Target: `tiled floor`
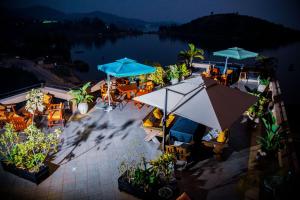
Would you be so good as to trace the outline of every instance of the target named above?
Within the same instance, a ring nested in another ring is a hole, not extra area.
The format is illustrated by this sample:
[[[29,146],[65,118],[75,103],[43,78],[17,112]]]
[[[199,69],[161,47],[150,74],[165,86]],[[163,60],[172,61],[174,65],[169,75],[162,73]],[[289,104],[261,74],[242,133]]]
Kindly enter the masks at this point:
[[[159,154],[158,145],[151,142],[144,142],[145,133],[141,127],[141,120],[149,110],[149,108],[143,108],[140,112],[135,108],[132,103],[128,103],[122,111],[118,108],[108,113],[100,109],[96,109],[88,114],[87,116],[80,119],[75,118],[67,124],[62,135],[63,145],[60,151],[55,158],[54,163],[60,165],[53,174],[40,184],[36,185],[26,180],[17,177],[5,171],[1,168],[0,175],[0,189],[1,197],[5,197],[5,199],[102,199],[106,200],[115,199],[135,199],[134,197],[118,191],[117,179],[119,175],[118,168],[121,161],[139,159],[142,155],[151,160]],[[241,135],[240,140],[236,141],[232,140],[232,152],[230,152],[226,161],[222,162],[218,162],[213,158],[197,163],[192,167],[182,174],[180,182],[181,190],[189,192],[195,199],[214,199],[216,193],[211,191],[217,190],[229,193],[226,197],[234,197],[233,190],[230,184],[233,184],[237,177],[247,169],[248,156],[247,145],[241,145],[240,141],[248,135]],[[239,124],[237,127],[237,132],[232,134],[245,134],[240,132]]]

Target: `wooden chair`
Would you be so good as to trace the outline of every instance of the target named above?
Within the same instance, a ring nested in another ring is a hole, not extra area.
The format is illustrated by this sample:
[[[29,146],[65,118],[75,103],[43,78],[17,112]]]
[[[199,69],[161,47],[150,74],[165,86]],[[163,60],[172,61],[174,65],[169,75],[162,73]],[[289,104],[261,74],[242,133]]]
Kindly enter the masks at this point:
[[[134,99],[134,105],[139,109],[137,110],[141,110],[141,109],[144,105],[144,104],[138,101],[135,101]],[[149,93],[148,91],[144,90],[139,90],[135,95],[136,97],[139,96]]]
[[[8,123],[11,117],[15,114],[16,114],[15,107],[17,105],[13,104],[9,104],[3,105],[5,104],[0,104],[0,128],[1,128],[6,124],[4,123]]]
[[[226,73],[221,76],[220,83],[226,85],[228,85],[228,77],[232,77],[233,70],[231,69],[227,69]]]
[[[211,72],[212,76],[217,76],[221,73],[220,72],[219,68],[212,68]]]
[[[9,120],[13,125],[15,130],[19,132],[20,131],[24,131],[32,122],[31,118],[25,119],[24,117],[18,116],[14,116]]]
[[[173,154],[176,154],[176,151],[175,146],[171,145],[165,145],[165,152]]]
[[[183,147],[177,146],[175,150],[176,150],[177,159],[179,160],[188,161],[191,155],[191,153],[188,149]]]
[[[115,107],[119,107],[120,110],[123,109],[124,106],[123,103],[125,99],[126,95],[126,93],[124,93],[121,95],[115,95],[115,93],[111,93],[111,104],[115,106]]]
[[[215,158],[216,156],[217,160],[221,160],[221,155],[222,153],[224,148],[228,146],[229,138],[230,133],[228,129],[226,129],[225,131],[224,129],[225,135],[225,140],[222,142],[218,142],[217,139],[214,139],[210,141],[202,141],[202,143],[205,147],[212,148],[212,149],[215,154]]]
[[[54,96],[49,93],[45,94],[44,93],[43,103],[45,106],[46,111],[51,104]]]
[[[64,126],[63,109],[63,104],[62,102],[58,104],[51,104],[49,107],[48,112],[49,110],[48,119],[48,127],[53,127],[51,126],[59,125]]]
[[[124,78],[120,78],[116,79],[117,86],[120,85],[128,85],[129,84],[129,80]]]

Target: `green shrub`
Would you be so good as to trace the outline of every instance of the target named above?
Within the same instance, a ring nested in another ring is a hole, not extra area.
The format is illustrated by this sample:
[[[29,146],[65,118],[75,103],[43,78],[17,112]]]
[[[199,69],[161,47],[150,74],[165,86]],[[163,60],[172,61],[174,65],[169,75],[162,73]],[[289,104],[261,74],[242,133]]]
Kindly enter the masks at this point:
[[[153,73],[149,75],[149,80],[151,80],[156,84],[162,86],[166,85],[165,84],[165,80],[164,82],[166,75],[166,73],[164,69],[162,69],[164,68],[160,66],[156,66],[156,71]]]
[[[144,191],[150,191],[156,185],[162,183],[168,183],[173,175],[174,169],[174,163],[175,157],[173,154],[165,153],[161,155],[156,159],[146,163],[145,157],[142,157],[142,160],[138,163],[133,162],[131,163],[126,162],[122,162],[119,168],[120,174],[125,176],[124,178],[130,183],[136,186],[144,189]]]
[[[8,164],[12,164],[19,168],[24,169],[30,172],[38,172],[41,166],[43,166],[47,157],[52,152],[56,152],[59,141],[59,134],[61,133],[60,129],[57,129],[52,133],[45,134],[39,129],[34,125],[29,125],[25,130],[26,139],[21,140],[11,124],[7,124],[5,127],[5,132],[1,135],[0,140],[1,148],[0,152],[4,159]]]

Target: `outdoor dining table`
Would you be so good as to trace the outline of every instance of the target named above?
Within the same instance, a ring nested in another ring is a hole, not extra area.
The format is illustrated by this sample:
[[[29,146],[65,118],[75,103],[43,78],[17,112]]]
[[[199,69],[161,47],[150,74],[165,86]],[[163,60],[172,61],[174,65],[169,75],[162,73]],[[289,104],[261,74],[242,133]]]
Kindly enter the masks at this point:
[[[138,91],[138,87],[137,87],[136,83],[131,83],[133,84],[126,85],[122,85],[117,87],[118,91],[123,94],[124,93],[126,93],[126,96],[129,101],[131,98],[131,94],[132,92],[135,93]]]
[[[193,141],[195,135],[196,135],[199,125],[199,124],[195,122],[185,118],[181,117],[179,117],[174,124],[170,130],[170,137],[180,142],[189,143]]]

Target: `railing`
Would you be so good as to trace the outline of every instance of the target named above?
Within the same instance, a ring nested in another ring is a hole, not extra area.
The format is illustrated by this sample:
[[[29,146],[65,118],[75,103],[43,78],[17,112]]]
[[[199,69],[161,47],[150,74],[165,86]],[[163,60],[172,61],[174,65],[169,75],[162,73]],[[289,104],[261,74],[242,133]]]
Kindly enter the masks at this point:
[[[14,96],[28,91],[32,89],[48,87],[68,91],[71,89],[76,89],[80,88],[83,84],[77,85],[70,87],[58,85],[48,84],[46,84],[42,82],[43,83],[40,83],[29,86],[22,88],[7,92],[3,93],[0,94],[0,99],[2,99]],[[92,81],[92,85],[94,84]]]
[[[213,64],[217,65],[218,64],[225,65],[225,62],[221,61],[201,61],[199,62],[194,62],[197,63],[202,63],[209,64]],[[239,63],[229,62],[226,64],[231,65],[233,65],[243,67],[246,65]]]

